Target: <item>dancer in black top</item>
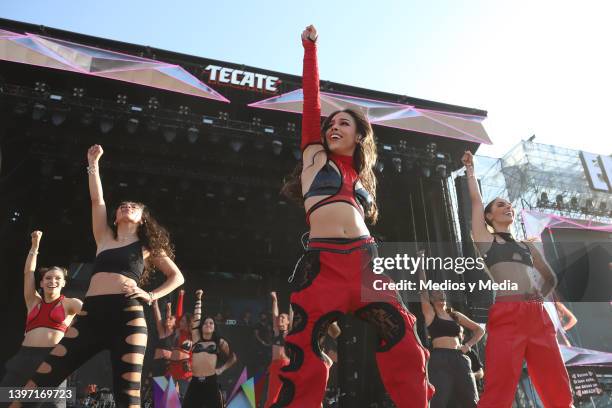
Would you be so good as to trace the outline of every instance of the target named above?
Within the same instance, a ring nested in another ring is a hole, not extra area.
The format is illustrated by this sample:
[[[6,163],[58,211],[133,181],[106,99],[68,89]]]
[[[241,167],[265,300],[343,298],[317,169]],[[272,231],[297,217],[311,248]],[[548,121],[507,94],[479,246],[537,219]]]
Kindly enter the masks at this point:
[[[141,373],[147,338],[147,329],[142,306],[171,292],[184,282],[183,276],[173,261],[173,251],[167,231],[157,223],[143,203],[123,202],[114,213],[113,226],[108,226],[106,205],[103,198],[102,187],[99,171],[99,160],[103,153],[102,146],[94,145],[89,150],[87,156],[89,164],[88,172],[92,209],[93,233],[97,246],[97,253],[93,273],[83,306],[72,331],[68,331],[65,336],[39,367],[28,386],[55,387],[76,369],[100,351],[106,349],[110,351],[113,374],[113,391],[117,407],[140,408]],[[150,292],[142,290],[137,284],[145,281],[153,268],[161,271],[167,278],[162,285]]]
[[[196,300],[192,324],[192,337],[193,341],[192,352],[192,377],[183,402],[183,408],[222,408],[224,404],[220,389],[216,378],[238,361],[235,355],[230,349],[228,342],[219,335],[215,328],[214,320],[210,317],[202,317],[202,300],[203,292],[200,288],[196,293]],[[228,359],[222,366],[217,368],[218,359],[222,352]]]
[[[431,408],[446,408],[451,401],[459,402],[463,408],[476,407],[478,400],[478,395],[474,376],[472,372],[470,358],[466,355],[471,349],[484,335],[484,330],[476,323],[459,312],[447,306],[444,291],[429,291],[424,290],[420,292],[421,305],[429,335],[432,340],[433,348],[429,362],[429,380],[434,386],[436,391],[430,403]],[[462,327],[470,329],[474,335],[466,344],[461,344],[460,335]],[[418,273],[421,281],[426,281],[425,271],[421,268]],[[422,257],[422,251],[418,256]]]

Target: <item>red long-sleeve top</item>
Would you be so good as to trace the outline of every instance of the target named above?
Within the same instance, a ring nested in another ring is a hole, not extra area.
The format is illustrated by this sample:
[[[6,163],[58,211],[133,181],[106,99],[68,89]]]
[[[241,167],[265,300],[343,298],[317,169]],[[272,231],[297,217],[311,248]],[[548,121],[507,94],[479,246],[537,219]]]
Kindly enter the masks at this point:
[[[303,71],[302,83],[303,89],[303,101],[302,132],[301,147],[302,151],[308,146],[314,144],[321,144],[321,107],[319,89],[319,77],[317,57],[317,44],[307,39],[302,41],[304,48]]]

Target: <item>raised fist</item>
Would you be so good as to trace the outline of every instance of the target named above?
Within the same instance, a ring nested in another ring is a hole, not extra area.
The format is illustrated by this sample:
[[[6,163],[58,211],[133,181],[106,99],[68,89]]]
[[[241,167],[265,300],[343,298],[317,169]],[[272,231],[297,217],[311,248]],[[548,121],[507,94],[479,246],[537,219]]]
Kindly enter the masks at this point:
[[[88,163],[93,164],[97,163],[100,158],[103,154],[104,153],[102,147],[99,145],[92,145],[88,150],[87,155]]]
[[[312,25],[308,25],[302,33],[302,37],[301,35],[302,40],[309,40],[313,42],[316,42],[318,37],[317,31],[315,27]]]

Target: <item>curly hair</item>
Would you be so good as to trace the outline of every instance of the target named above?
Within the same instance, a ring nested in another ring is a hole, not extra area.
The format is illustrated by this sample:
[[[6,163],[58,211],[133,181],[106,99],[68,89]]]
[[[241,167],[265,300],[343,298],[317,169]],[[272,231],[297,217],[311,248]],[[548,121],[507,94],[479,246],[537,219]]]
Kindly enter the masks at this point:
[[[373,170],[377,160],[377,150],[372,127],[366,117],[359,111],[348,109],[335,111],[324,120],[321,130],[321,134],[322,142],[326,152],[331,153],[324,136],[331,125],[332,119],[339,113],[343,112],[349,114],[356,122],[357,133],[362,137],[354,152],[353,159],[354,166],[356,169],[360,180],[363,186],[368,192],[372,196],[373,204],[366,214],[366,220],[374,225],[378,219],[378,207],[376,201],[376,192],[377,180]],[[301,175],[304,162],[300,161],[293,171],[285,180],[281,193],[289,199],[303,206],[303,198],[301,184]]]
[[[174,247],[171,242],[169,232],[163,226],[162,227],[152,215],[150,211],[142,202],[121,201],[118,206],[125,204],[132,203],[138,206],[142,209],[142,224],[138,226],[137,234],[140,240],[147,249],[151,252],[151,256],[157,257],[160,256],[166,256],[173,260],[175,257]],[[150,262],[146,262],[144,272],[140,279],[140,283],[148,283],[151,275],[154,269]],[[111,226],[114,238],[117,239],[117,228],[115,221]],[[113,216],[116,217],[116,210]]]

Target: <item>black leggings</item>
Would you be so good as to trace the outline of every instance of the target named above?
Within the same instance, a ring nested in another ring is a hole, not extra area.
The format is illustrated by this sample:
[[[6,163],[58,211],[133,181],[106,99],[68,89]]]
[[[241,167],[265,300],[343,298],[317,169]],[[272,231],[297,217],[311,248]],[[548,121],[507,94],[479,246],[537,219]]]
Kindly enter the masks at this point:
[[[225,406],[217,380],[217,375],[206,377],[192,377],[183,401],[182,408],[222,408]]]
[[[468,356],[459,350],[439,348],[434,348],[431,354],[428,366],[429,380],[435,387],[436,391],[430,403],[431,408],[444,408],[457,405],[463,408],[476,408],[478,400],[478,395],[474,376],[471,369],[471,362]]]
[[[127,298],[122,294],[114,294],[86,297],[82,310],[76,317],[76,322],[68,329],[65,336],[38,368],[32,379],[35,385],[41,387],[53,387],[58,385],[68,376],[93,356],[103,350],[110,350],[113,375],[113,392],[117,407],[140,407],[141,374],[147,339],[147,329],[142,305],[139,301]]]

